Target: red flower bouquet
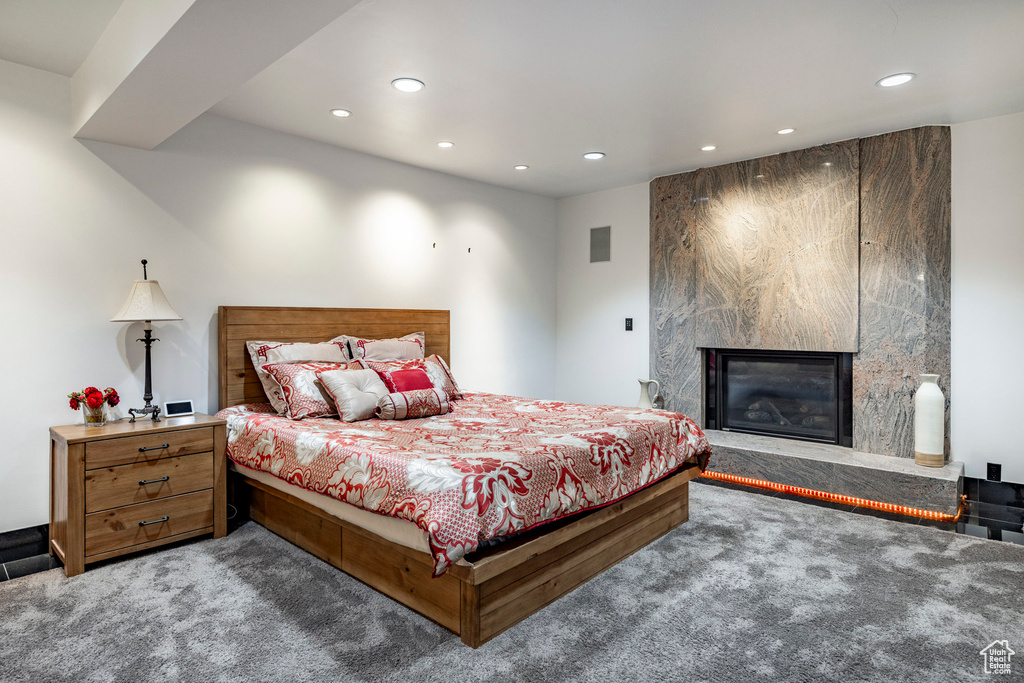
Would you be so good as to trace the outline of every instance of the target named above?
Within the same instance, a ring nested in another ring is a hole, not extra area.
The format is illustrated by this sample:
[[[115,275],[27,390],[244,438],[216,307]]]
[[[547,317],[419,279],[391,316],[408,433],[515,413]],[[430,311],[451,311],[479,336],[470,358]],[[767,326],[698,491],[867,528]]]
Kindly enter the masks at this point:
[[[79,392],[68,394],[70,401],[70,407],[76,410],[83,404],[93,409],[98,409],[105,403],[112,407],[118,405],[120,400],[119,396],[114,388],[110,387],[101,392],[97,387],[88,387]]]
[[[114,407],[120,402],[119,396],[114,388],[109,387],[102,391],[95,387],[88,387],[79,392],[68,394],[70,408],[77,410],[82,406],[86,425],[104,425],[103,408],[104,404]]]

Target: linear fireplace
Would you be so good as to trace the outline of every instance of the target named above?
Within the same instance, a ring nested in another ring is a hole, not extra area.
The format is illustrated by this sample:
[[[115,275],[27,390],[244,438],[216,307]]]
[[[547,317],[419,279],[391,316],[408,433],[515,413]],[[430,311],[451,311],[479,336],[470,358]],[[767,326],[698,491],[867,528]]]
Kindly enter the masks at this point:
[[[705,423],[706,428],[750,433],[841,445],[852,447],[852,353],[833,353],[716,349],[706,349],[705,354]]]

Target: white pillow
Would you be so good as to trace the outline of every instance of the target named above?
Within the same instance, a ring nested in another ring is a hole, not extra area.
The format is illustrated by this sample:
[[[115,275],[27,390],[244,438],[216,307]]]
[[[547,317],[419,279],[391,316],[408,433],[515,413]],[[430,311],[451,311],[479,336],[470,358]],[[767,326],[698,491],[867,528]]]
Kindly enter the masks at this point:
[[[258,377],[270,402],[279,414],[286,414],[288,407],[281,386],[268,372],[262,369],[263,365],[291,362],[309,362],[316,361],[345,363],[348,359],[344,342],[333,341],[322,343],[289,343],[266,341],[247,341],[246,345]]]
[[[423,359],[425,354],[425,332],[415,332],[399,338],[381,339],[367,339],[346,335],[340,335],[330,341],[335,342],[348,343],[353,360],[371,360],[375,361]]]
[[[324,387],[334,400],[340,417],[346,422],[353,422],[372,418],[379,399],[388,394],[388,389],[374,370],[333,370],[319,373],[318,377]]]

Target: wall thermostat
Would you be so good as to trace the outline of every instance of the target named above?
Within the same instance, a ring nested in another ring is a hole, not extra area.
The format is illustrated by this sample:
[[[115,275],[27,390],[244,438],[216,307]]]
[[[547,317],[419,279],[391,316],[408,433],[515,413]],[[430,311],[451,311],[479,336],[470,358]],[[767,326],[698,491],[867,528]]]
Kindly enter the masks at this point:
[[[194,414],[193,404],[192,400],[179,400],[164,403],[164,417],[168,418],[186,416],[190,416]]]

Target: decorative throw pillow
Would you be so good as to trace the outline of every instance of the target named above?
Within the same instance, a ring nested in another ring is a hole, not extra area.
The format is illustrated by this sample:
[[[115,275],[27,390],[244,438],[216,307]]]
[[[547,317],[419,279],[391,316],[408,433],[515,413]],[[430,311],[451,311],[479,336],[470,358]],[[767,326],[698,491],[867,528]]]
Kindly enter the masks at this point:
[[[280,386],[286,406],[285,416],[292,419],[302,419],[308,417],[322,417],[336,414],[333,397],[325,391],[317,378],[319,372],[344,369],[347,363],[337,363],[309,362],[307,363],[289,363],[269,364],[262,366]]]
[[[413,391],[390,393],[380,398],[376,406],[376,414],[380,419],[391,420],[413,419],[445,414],[449,412],[450,406],[445,394],[437,389],[432,388]]]
[[[363,367],[374,370],[379,374],[390,371],[420,368],[425,370],[434,388],[438,389],[444,392],[450,402],[464,398],[464,394],[461,391],[443,358],[435,354],[421,360],[412,360],[381,362],[375,361],[355,361],[361,363]]]
[[[445,393],[450,401],[458,400],[464,398],[464,394],[457,384],[447,364],[443,358],[438,355],[434,354],[425,359],[426,370],[436,388],[442,389]]]
[[[353,422],[373,418],[378,400],[387,394],[388,390],[376,372],[366,369],[357,370],[332,370],[319,372],[317,376],[324,387],[334,400],[340,417],[346,422]]]
[[[383,339],[366,339],[345,335],[335,337],[331,342],[347,342],[351,350],[351,358],[377,361],[392,360],[423,359],[425,351],[425,332],[416,332],[399,338]]]
[[[284,398],[280,385],[262,366],[269,364],[319,361],[343,363],[351,359],[346,353],[344,343],[333,341],[322,343],[289,343],[266,341],[247,341],[246,345],[258,377],[270,402],[279,414],[284,414],[287,410],[287,403]]]
[[[434,388],[431,380],[427,374],[425,368],[415,367],[416,368],[385,370],[377,373],[387,388],[389,393],[420,390]]]

